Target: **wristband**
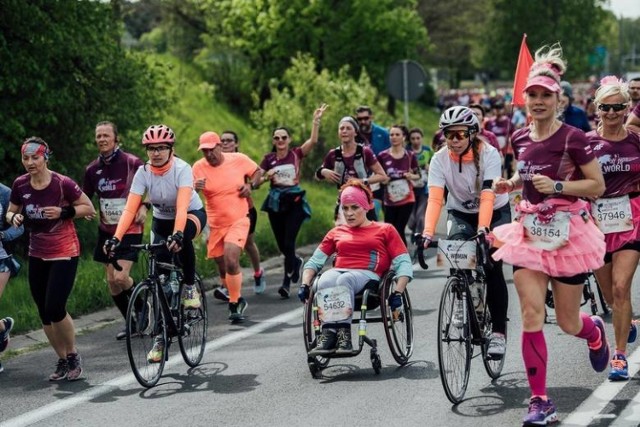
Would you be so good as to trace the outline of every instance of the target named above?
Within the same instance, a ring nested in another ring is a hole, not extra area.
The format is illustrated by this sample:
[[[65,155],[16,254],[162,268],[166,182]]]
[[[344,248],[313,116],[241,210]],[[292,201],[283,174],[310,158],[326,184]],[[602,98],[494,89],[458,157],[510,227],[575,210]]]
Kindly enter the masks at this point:
[[[323,167],[321,166],[316,170],[315,175],[318,180],[323,180],[324,178],[325,177],[321,174]]]
[[[11,218],[9,222],[11,226],[14,226],[14,218],[16,214],[15,212],[12,212],[12,214]]]
[[[74,218],[76,214],[76,209],[72,206],[65,206],[61,208],[60,217],[60,219],[67,219]]]

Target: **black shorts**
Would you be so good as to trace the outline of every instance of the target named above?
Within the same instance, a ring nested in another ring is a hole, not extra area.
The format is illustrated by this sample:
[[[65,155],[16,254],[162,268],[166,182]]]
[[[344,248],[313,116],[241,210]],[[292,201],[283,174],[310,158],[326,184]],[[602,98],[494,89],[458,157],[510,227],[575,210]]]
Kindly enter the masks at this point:
[[[606,252],[604,258],[604,260],[605,264],[613,262],[612,261],[612,257],[614,253],[624,250],[633,250],[639,252],[640,252],[640,241],[635,241],[626,244],[612,252]]]
[[[478,213],[466,213],[449,209],[447,221],[448,233],[447,238],[453,240],[468,240],[477,234],[478,224]],[[490,227],[492,229],[498,226],[511,223],[511,211],[508,203],[503,206],[493,211]]]
[[[104,243],[109,239],[113,237],[113,235],[98,228],[98,240],[93,257],[94,261],[106,264],[109,264],[109,259],[103,250]],[[129,250],[127,251],[118,251],[114,254],[116,259],[132,261],[137,263],[138,255],[138,251],[134,250]],[[125,234],[121,242],[121,245],[142,244],[142,234]]]
[[[249,218],[250,222],[249,235],[253,234],[255,231],[257,223],[257,211],[255,207],[255,206],[251,208],[250,208],[247,215]]]
[[[588,277],[588,273],[581,273],[576,275],[568,277],[550,277],[550,278],[565,284],[574,285],[581,285],[585,283]],[[514,274],[518,270],[525,268],[514,265],[513,270]]]

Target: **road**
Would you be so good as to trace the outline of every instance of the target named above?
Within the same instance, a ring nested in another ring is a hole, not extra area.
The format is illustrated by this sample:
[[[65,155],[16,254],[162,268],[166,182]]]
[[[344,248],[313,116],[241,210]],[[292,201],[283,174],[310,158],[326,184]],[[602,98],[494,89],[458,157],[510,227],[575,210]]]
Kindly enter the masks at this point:
[[[97,426],[110,425],[275,426],[380,425],[433,426],[520,425],[528,399],[528,388],[519,352],[521,325],[519,319],[517,297],[508,272],[510,297],[508,353],[502,377],[492,383],[486,373],[479,358],[474,359],[466,400],[453,407],[446,398],[440,382],[435,338],[439,295],[445,280],[445,270],[422,271],[417,267],[416,278],[410,285],[414,311],[416,347],[411,361],[406,367],[398,367],[390,354],[380,325],[369,325],[368,334],[379,341],[383,365],[381,375],[375,375],[366,352],[355,358],[337,360],[326,369],[322,379],[313,379],[308,371],[302,338],[301,305],[296,299],[280,300],[276,292],[279,272],[271,270],[266,294],[254,295],[247,283],[244,292],[249,302],[247,321],[241,325],[230,325],[226,319],[226,305],[209,296],[210,340],[202,365],[191,370],[182,362],[177,346],[173,347],[165,373],[158,386],[148,390],[139,386],[130,372],[124,343],[113,340],[122,323],[111,321],[79,336],[78,346],[84,359],[85,375],[81,381],[51,383],[45,380],[53,368],[55,357],[49,348],[37,349],[5,361],[5,372],[0,375],[0,426]],[[606,373],[595,373],[589,365],[586,342],[563,334],[554,323],[545,326],[550,358],[548,373],[548,393],[557,404],[562,425],[589,426],[640,426],[640,352],[636,343],[630,347],[631,382],[608,383]],[[635,308],[640,306],[640,294],[635,290],[633,300]],[[612,336],[610,318],[605,318],[608,334]]]

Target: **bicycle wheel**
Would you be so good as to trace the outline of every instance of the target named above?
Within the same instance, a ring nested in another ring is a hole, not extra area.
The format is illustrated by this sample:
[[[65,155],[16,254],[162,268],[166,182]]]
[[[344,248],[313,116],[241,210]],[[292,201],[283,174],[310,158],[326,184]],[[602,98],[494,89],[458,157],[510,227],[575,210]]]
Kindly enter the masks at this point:
[[[180,303],[180,313],[178,323],[179,334],[178,340],[181,353],[186,364],[192,367],[197,366],[201,361],[203,357],[207,339],[207,335],[208,317],[205,290],[200,277],[196,274],[195,286],[199,294],[199,299],[200,303],[198,308],[186,308]],[[183,282],[180,287],[180,295],[183,295],[184,286]]]
[[[126,323],[126,343],[128,356],[133,373],[139,383],[145,387],[153,387],[158,381],[165,367],[166,353],[158,363],[148,361],[148,355],[157,340],[163,340],[166,352],[168,342],[163,313],[154,284],[144,281],[137,285],[132,293],[128,307]]]
[[[463,313],[463,321],[458,325],[454,325],[454,309],[463,297],[462,291],[463,285],[457,277],[450,277],[445,284],[441,298],[438,317],[438,357],[440,377],[446,396],[452,403],[456,404],[461,402],[465,394],[469,379],[472,349],[468,317],[468,313]]]
[[[393,293],[396,283],[394,279],[390,278],[385,281],[382,291],[381,300],[381,309],[386,336],[389,347],[393,357],[399,365],[405,365],[409,360],[413,352],[413,323],[411,302],[407,288],[402,294],[402,306],[394,312],[391,312],[388,302],[389,296]]]
[[[492,332],[492,322],[490,313],[488,309],[485,309],[484,315],[486,320],[484,322],[482,330],[483,332],[482,357],[484,366],[487,373],[492,379],[496,379],[500,377],[504,364],[506,356],[506,352],[502,357],[498,359],[490,357],[488,354],[489,339]],[[505,325],[505,341],[507,338],[507,331],[506,329],[508,325]]]
[[[314,312],[314,306],[315,296],[312,290],[308,301],[304,304],[303,319],[303,334],[305,346],[305,349],[307,353],[317,345],[317,338],[315,329],[315,325],[318,324],[317,312]],[[314,378],[318,378],[320,375],[320,371],[328,365],[330,359],[318,356],[307,356],[307,361],[310,372]]]

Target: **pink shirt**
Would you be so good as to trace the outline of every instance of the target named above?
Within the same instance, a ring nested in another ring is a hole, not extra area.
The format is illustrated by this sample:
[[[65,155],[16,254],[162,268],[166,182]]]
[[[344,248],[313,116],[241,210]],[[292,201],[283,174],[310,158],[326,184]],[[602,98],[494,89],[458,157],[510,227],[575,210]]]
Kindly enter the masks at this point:
[[[418,165],[416,157],[413,152],[405,150],[405,155],[401,158],[397,159],[392,156],[389,148],[378,154],[378,160],[384,170],[391,180],[385,187],[384,204],[388,206],[398,206],[410,203],[415,202],[415,196],[413,191],[409,191],[406,197],[402,200],[396,201],[392,201],[389,195],[389,186],[393,185],[393,181],[397,181],[404,180],[409,190],[413,189],[412,185],[408,179],[404,178],[404,174],[408,172],[418,172]]]
[[[597,158],[604,176],[606,187],[603,197],[615,197],[639,191],[640,179],[640,135],[630,132],[626,138],[622,140],[613,142],[604,139],[598,135],[596,131],[590,131],[587,135],[595,156]]]
[[[260,164],[260,168],[265,172],[275,168],[275,173],[273,178],[271,181],[271,186],[282,187],[289,187],[297,185],[299,181],[300,170],[301,164],[304,154],[300,147],[296,147],[289,150],[286,156],[278,160],[276,152],[273,152],[266,154]]]

